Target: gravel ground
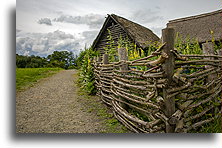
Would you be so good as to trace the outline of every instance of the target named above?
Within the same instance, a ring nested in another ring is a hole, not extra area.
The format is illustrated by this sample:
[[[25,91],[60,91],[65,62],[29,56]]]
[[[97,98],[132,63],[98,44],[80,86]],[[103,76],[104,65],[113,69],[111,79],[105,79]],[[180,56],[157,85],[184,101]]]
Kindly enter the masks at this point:
[[[98,117],[94,114],[86,111],[83,107],[82,100],[81,95],[78,95],[78,88],[74,82],[76,81],[76,77],[72,76],[77,72],[74,70],[64,70],[48,78],[43,79],[33,87],[29,88],[22,92],[18,92],[16,95],[16,132],[19,133],[98,133],[104,130],[103,125],[101,125]]]

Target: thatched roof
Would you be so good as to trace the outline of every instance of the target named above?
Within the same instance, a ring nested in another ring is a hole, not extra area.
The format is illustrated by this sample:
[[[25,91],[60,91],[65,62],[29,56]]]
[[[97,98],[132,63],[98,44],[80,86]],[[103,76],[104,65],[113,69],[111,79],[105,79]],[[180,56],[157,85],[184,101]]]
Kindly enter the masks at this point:
[[[109,21],[112,20],[114,21],[121,26],[121,27],[127,34],[139,47],[144,48],[148,45],[146,44],[150,42],[158,41],[160,40],[158,36],[154,34],[151,30],[139,24],[133,22],[129,20],[122,17],[118,16],[114,14],[111,14],[110,16],[109,14],[105,21],[102,28],[99,33],[95,40],[94,41],[92,47],[94,48],[98,41],[99,41],[102,34],[107,28],[107,24],[109,24]]]
[[[171,27],[174,28],[176,33],[180,33],[179,34],[184,41],[186,37],[190,37],[192,39],[199,39],[197,40],[201,43],[212,40],[212,32],[214,37],[216,41],[222,40],[222,9],[216,11],[199,15],[188,17],[172,20],[167,24],[167,27]]]

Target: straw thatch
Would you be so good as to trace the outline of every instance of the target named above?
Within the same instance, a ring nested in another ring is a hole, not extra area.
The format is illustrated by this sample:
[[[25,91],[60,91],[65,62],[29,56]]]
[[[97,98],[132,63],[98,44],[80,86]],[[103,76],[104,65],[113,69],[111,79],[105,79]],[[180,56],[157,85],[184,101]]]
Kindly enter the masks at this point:
[[[147,47],[149,43],[155,42],[160,40],[158,36],[154,34],[151,30],[145,27],[126,19],[122,17],[118,16],[114,14],[110,14],[112,15],[108,15],[103,25],[103,26],[98,35],[94,41],[92,47],[96,50],[100,50],[102,54],[103,52],[103,47],[107,45],[108,37],[107,39],[108,32],[108,28],[111,32],[111,34],[115,42],[117,42],[117,41],[120,36],[124,38],[127,38],[134,43],[136,43],[138,47],[139,47],[143,49]]]
[[[171,27],[175,29],[175,32],[179,34],[182,38],[184,40],[189,37],[191,39],[197,39],[199,43],[201,43],[212,40],[212,38],[213,36],[216,41],[221,41],[222,39],[222,9],[216,11],[199,15],[188,17],[172,20],[167,24],[167,27]]]

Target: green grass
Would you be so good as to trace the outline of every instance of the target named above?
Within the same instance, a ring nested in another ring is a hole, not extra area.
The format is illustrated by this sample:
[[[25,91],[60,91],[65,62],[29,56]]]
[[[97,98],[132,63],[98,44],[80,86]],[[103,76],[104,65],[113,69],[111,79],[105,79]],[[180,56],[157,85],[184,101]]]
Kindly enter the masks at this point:
[[[77,83],[78,89],[79,89],[78,91],[79,101],[83,104],[83,108],[81,110],[88,112],[86,113],[95,114],[98,118],[98,122],[105,128],[103,128],[98,132],[101,133],[130,133],[130,131],[117,120],[114,116],[110,108],[107,106],[102,102],[100,97],[94,95],[90,95],[86,93],[83,89],[80,89],[81,85],[82,84]],[[74,77],[78,77],[78,75],[74,75]]]
[[[43,78],[49,77],[50,76],[56,73],[60,70],[62,69],[60,68],[16,68],[16,91],[19,91],[31,86],[37,82],[39,80]]]
[[[203,133],[221,133],[222,132],[221,125],[221,115],[218,116],[214,118],[216,119],[212,122],[207,124],[206,123],[203,127],[202,125],[200,132]]]

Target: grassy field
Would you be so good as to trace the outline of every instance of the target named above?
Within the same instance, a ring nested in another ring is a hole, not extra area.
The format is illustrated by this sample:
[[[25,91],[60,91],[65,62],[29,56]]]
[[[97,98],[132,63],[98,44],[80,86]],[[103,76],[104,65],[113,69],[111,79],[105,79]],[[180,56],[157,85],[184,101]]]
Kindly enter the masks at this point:
[[[61,70],[63,69],[59,68],[16,68],[16,91],[19,91],[26,88],[31,86],[35,83],[42,78],[48,77],[56,73]]]

